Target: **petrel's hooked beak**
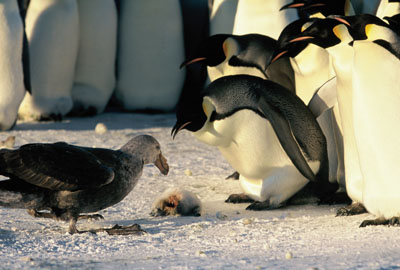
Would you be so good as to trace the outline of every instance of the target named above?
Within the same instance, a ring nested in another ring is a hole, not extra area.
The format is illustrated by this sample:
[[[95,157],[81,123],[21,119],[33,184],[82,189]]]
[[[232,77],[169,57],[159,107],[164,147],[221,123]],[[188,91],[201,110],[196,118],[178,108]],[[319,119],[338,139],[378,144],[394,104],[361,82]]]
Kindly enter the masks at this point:
[[[167,159],[160,153],[157,159],[154,164],[160,171],[163,175],[167,175],[169,171],[169,166],[167,162]]]

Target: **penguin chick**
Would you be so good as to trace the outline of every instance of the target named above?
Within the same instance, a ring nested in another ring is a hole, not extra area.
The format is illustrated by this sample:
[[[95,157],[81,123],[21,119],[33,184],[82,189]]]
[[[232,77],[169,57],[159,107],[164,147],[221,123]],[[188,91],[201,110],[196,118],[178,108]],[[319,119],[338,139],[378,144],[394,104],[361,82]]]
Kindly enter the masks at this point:
[[[152,208],[150,215],[155,216],[179,215],[184,216],[201,216],[201,200],[192,192],[176,187],[166,189],[153,203]]]

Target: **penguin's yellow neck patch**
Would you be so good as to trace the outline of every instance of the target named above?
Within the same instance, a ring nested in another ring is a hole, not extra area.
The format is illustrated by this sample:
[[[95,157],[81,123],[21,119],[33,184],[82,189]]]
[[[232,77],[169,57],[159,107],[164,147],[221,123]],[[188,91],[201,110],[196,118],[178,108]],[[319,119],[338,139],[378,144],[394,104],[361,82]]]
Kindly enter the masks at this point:
[[[341,40],[343,42],[349,42],[353,40],[353,39],[349,33],[347,27],[345,25],[339,24],[341,25],[338,25],[333,28],[333,32],[337,38]]]
[[[313,22],[307,22],[304,24],[303,25],[301,29],[301,32],[303,32],[313,24]]]
[[[238,54],[239,50],[239,46],[237,43],[237,41],[232,38],[228,37],[223,43],[223,50],[225,55],[227,59],[231,58],[232,56]]]
[[[209,118],[214,110],[215,110],[215,107],[207,97],[206,96],[203,100],[202,107],[204,112],[207,117],[208,120]]]

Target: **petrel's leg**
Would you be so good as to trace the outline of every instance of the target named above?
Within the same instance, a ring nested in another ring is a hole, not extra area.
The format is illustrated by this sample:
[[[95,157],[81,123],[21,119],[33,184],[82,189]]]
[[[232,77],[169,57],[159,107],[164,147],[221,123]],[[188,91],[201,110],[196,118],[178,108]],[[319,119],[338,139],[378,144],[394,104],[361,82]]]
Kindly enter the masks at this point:
[[[75,233],[82,233],[85,231],[81,231],[83,232],[77,230],[76,225],[78,218],[76,217],[72,217],[69,222],[69,229],[68,231],[71,235]]]
[[[80,215],[78,216],[78,220],[84,219],[95,220],[101,220],[105,218],[102,215],[98,214],[94,214],[92,215]]]

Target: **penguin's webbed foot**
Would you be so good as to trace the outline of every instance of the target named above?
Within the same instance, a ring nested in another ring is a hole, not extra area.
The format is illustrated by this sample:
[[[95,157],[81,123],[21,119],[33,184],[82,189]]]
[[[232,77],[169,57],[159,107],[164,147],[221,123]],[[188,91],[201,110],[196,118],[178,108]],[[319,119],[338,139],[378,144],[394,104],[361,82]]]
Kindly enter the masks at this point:
[[[400,226],[400,217],[393,217],[389,219],[382,218],[378,218],[373,220],[364,220],[360,225],[360,227],[373,226],[383,225],[396,226]]]
[[[326,204],[330,205],[337,204],[347,204],[351,203],[351,199],[349,197],[346,192],[337,192],[331,195],[320,199],[318,203],[320,205]]]
[[[239,194],[232,194],[224,201],[227,203],[235,203],[233,204],[242,203],[249,203],[254,202],[254,200],[250,198],[250,197],[243,193]]]
[[[240,176],[239,172],[236,171],[224,179],[229,180],[231,179],[232,180],[239,180],[239,176]]]
[[[367,213],[367,211],[365,207],[360,203],[353,203],[349,205],[341,208],[337,211],[336,216],[349,216],[356,215],[360,214]]]
[[[55,114],[45,115],[41,115],[39,119],[39,121],[48,121],[61,122],[63,118],[63,117],[61,114],[57,114],[53,113]]]
[[[254,202],[247,207],[246,210],[258,211],[269,210],[273,209],[276,207],[271,207],[270,201],[268,200],[262,202],[256,201]]]

